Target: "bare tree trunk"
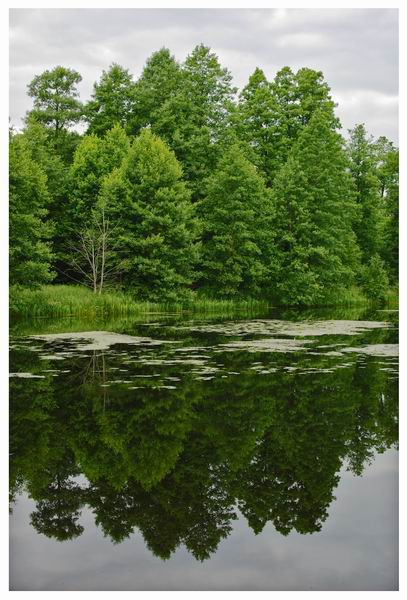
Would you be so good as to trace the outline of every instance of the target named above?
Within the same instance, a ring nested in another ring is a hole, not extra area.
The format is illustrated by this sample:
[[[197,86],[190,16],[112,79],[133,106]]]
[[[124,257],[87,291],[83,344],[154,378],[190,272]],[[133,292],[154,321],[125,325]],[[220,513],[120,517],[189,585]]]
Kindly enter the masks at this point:
[[[96,262],[95,249],[94,242],[92,239],[92,248],[91,252],[92,262],[92,272],[93,286],[93,290],[96,295],[97,291],[97,269]]]
[[[105,264],[106,250],[107,228],[105,217],[105,211],[103,206],[102,213],[102,243],[101,241],[102,249],[101,268],[100,277],[99,294],[103,293],[102,292],[104,282]]]

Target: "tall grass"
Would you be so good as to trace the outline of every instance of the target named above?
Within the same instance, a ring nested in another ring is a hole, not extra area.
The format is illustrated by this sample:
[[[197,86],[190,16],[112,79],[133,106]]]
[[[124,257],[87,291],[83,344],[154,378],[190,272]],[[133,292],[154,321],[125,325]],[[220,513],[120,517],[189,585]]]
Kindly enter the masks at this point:
[[[399,305],[399,290],[396,288],[392,289],[389,289],[385,294],[385,299],[384,303],[387,308],[392,309],[398,309]]]
[[[112,293],[95,294],[90,290],[84,287],[68,285],[46,285],[36,289],[31,289],[20,287],[10,287],[10,316],[15,317],[62,316],[73,316],[120,315],[143,312],[152,310],[159,306],[146,302],[136,302],[127,295],[118,292]]]
[[[327,299],[324,303],[325,306],[342,307],[357,307],[361,306],[370,307],[374,307],[380,305],[389,308],[398,308],[399,299],[398,298],[398,289],[388,289],[383,300],[379,301],[377,299],[366,296],[360,288],[355,286],[348,289],[344,289],[339,291],[333,296]]]
[[[32,289],[16,286],[10,287],[10,317],[69,317],[74,316],[99,317],[135,315],[139,315],[151,313],[204,314],[231,316],[241,313],[248,315],[266,311],[272,306],[266,301],[245,299],[230,300],[212,299],[203,297],[193,293],[189,298],[179,302],[155,303],[135,300],[128,294],[119,291],[95,294],[89,289],[82,286],[66,285],[45,285],[36,289]],[[375,304],[374,299],[369,299],[362,293],[360,289],[355,287],[338,293],[324,302],[320,307],[369,307]],[[388,308],[398,308],[398,290],[388,290],[384,304]]]
[[[251,312],[261,309],[267,309],[268,303],[251,300],[212,300],[193,296],[184,302],[161,303],[154,303],[143,301],[136,301],[128,294],[120,292],[105,292],[99,295],[84,287],[71,285],[45,285],[36,289],[30,289],[18,286],[11,287],[9,306],[11,317],[54,317],[77,316],[113,316],[143,314],[156,312],[195,313],[207,313],[234,314],[238,311]]]

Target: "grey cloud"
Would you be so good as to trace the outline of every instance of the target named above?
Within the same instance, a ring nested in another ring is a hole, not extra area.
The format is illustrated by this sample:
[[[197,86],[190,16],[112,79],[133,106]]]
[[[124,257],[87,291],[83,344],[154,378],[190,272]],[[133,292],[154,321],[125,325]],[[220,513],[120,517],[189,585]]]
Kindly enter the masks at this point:
[[[386,135],[397,142],[398,132],[398,11],[394,9],[218,9],[12,9],[10,16],[10,103],[11,121],[18,125],[32,103],[26,95],[26,85],[37,74],[60,63],[76,69],[82,74],[81,97],[85,100],[90,96],[93,84],[113,61],[118,62],[138,77],[148,56],[162,46],[168,47],[181,62],[195,45],[202,42],[210,46],[233,75],[235,84],[241,89],[256,66],[261,67],[271,79],[282,66],[288,65],[295,69],[305,66],[322,70],[336,100],[341,102],[338,112],[345,130],[358,122],[364,122],[373,135]]]

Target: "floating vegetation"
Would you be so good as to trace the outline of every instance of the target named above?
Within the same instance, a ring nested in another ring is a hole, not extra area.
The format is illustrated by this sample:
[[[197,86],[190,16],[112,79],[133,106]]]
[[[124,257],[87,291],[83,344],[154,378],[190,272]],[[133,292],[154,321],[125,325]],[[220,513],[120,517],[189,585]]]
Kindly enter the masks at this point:
[[[18,372],[20,373],[11,373],[10,372],[9,377],[24,378],[39,378],[43,379],[46,377],[42,375],[31,374],[33,373]]]
[[[383,369],[398,368],[390,360],[397,361],[398,344],[380,342],[397,340],[397,325],[386,321],[322,319],[302,320],[260,319],[216,322],[212,321],[189,322],[184,326],[156,322],[115,330],[102,329],[32,335],[24,339],[15,336],[11,349],[15,353],[31,350],[36,353],[31,364],[20,370],[39,372],[55,377],[69,373],[71,379],[80,369],[83,373],[81,383],[90,377],[102,387],[134,389],[176,389],[185,378],[203,381],[219,380],[239,381],[239,375],[270,376],[278,372],[283,377],[295,377],[304,373],[323,374],[333,373],[337,369],[364,368],[363,362],[375,357],[383,357]],[[63,370],[51,369],[49,362],[65,360]],[[361,333],[364,337],[358,342],[354,341]],[[332,336],[322,340],[320,336]],[[220,336],[214,340],[213,334]]]
[[[305,345],[311,342],[302,340],[302,341],[286,339],[270,338],[265,339],[255,340],[241,340],[219,345],[220,351],[227,351],[244,350],[248,352],[276,352],[280,353],[301,351],[305,349]]]
[[[148,345],[152,346],[170,343],[177,343],[161,340],[157,340],[147,337],[140,337],[104,331],[91,331],[87,332],[74,332],[54,334],[50,334],[31,336],[35,339],[40,339],[47,342],[72,341],[77,341],[76,349],[81,351],[94,350],[108,350],[111,346],[120,344],[133,345]],[[122,354],[127,356],[127,353]]]
[[[352,352],[361,354],[365,354],[371,356],[384,356],[395,357],[399,355],[399,344],[374,344],[356,348],[349,347],[343,349],[342,352]]]
[[[230,322],[215,324],[212,323],[187,327],[184,327],[193,331],[209,333],[216,333],[233,336],[240,336],[249,334],[268,335],[282,334],[286,336],[291,336],[310,337],[328,335],[353,335],[374,329],[383,329],[392,328],[393,324],[389,322],[338,320],[316,321],[300,321],[300,322],[281,320],[249,320],[251,321]]]

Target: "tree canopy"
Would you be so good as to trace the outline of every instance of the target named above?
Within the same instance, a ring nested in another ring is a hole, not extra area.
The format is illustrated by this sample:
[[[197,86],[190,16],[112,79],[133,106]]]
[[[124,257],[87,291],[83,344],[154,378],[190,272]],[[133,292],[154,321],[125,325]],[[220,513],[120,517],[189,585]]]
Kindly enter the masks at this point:
[[[107,249],[103,236],[109,236],[112,285],[145,299],[177,298],[187,294],[218,295],[226,298],[261,297],[279,304],[323,302],[338,291],[357,284],[368,294],[398,282],[398,148],[384,136],[374,139],[361,123],[343,135],[329,87],[322,72],[306,67],[295,70],[286,65],[271,78],[257,67],[237,97],[231,74],[209,47],[199,43],[181,63],[165,47],[151,54],[138,78],[115,62],[96,81],[91,99],[83,106],[78,93],[81,74],[61,65],[36,76],[27,87],[33,103],[22,132],[11,137],[11,211],[20,197],[22,218],[33,219],[39,262],[38,282],[55,269],[58,283],[69,282],[69,264],[81,262],[70,253],[78,238],[89,243],[96,258],[96,247]],[[19,257],[20,239],[13,232],[11,254]],[[24,267],[13,258],[11,280],[22,279],[16,272]],[[25,186],[16,170],[20,162],[29,174]]]

